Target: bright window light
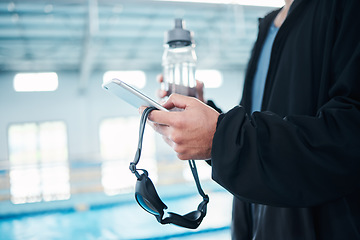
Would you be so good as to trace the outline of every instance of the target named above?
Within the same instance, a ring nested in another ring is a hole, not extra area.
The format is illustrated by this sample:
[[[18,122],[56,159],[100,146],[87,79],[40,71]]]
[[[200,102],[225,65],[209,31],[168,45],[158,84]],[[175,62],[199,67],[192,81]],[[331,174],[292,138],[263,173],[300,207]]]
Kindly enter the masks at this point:
[[[146,76],[144,72],[142,71],[107,71],[103,76],[103,82],[107,82],[114,78],[117,78],[127,83],[128,84],[137,88],[140,89],[144,88],[146,84]]]
[[[111,118],[103,120],[100,126],[100,151],[103,159],[102,168],[102,184],[104,188],[104,192],[108,195],[112,195],[134,191],[135,183],[133,175],[129,170],[129,159],[132,159],[136,150],[138,138],[137,134],[138,130],[139,117],[126,117],[124,118]],[[151,172],[151,178],[153,182],[157,183],[157,173],[155,147],[155,132],[148,128],[144,132],[144,142],[142,152],[142,158],[138,166],[140,168],[144,168]]]
[[[58,77],[56,73],[54,72],[45,72],[41,73],[19,73],[15,75],[13,84],[14,86],[15,91],[20,92],[24,92],[45,91],[55,91],[58,87]]]
[[[219,88],[222,84],[223,80],[221,72],[217,70],[197,70],[195,76],[196,79],[203,82],[205,88]]]
[[[200,3],[219,4],[234,4],[252,6],[272,7],[280,7],[284,6],[284,0],[157,0],[159,1],[178,2],[187,2]]]
[[[65,123],[60,121],[54,121],[52,122],[13,124],[10,126],[8,132],[10,169],[9,173],[11,201],[16,204],[45,201],[64,200],[70,198],[70,176],[68,162],[67,135],[67,131]]]

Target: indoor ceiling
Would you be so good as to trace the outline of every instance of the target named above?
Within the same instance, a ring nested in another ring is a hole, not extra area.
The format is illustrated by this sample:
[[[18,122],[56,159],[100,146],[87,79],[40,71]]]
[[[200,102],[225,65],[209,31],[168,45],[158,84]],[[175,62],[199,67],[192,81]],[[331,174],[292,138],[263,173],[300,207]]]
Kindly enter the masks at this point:
[[[198,59],[198,68],[233,69],[243,68],[247,62],[251,48],[256,36],[258,19],[272,8],[266,7],[243,6],[238,4],[222,4],[184,3],[136,0],[131,1],[111,0],[50,0],[44,1],[12,0],[0,2],[0,72],[78,71],[83,78],[88,76],[93,71],[122,70],[160,70],[163,47],[163,40],[164,32],[172,28],[174,18],[183,18],[186,22],[186,28],[194,32]]]

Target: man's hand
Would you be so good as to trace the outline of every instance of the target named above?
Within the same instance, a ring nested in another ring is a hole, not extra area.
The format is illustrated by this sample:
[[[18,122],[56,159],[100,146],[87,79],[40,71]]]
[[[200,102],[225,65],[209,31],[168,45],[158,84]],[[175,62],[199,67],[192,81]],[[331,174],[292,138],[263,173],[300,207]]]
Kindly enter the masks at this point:
[[[168,109],[177,108],[182,110],[169,112],[161,111],[152,111],[149,116],[150,123],[155,130],[162,135],[164,139],[174,150],[177,154],[178,158],[182,160],[197,159],[207,159],[211,158],[212,141],[216,128],[217,121],[219,113],[196,98],[189,97],[177,94],[172,94],[167,101],[162,105]],[[139,112],[143,112],[146,107],[141,107]]]

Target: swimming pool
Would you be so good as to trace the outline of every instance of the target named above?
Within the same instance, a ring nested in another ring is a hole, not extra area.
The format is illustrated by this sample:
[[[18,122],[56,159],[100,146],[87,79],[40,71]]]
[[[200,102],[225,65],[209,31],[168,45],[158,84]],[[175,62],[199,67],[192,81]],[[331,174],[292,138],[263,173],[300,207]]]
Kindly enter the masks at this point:
[[[195,230],[184,229],[173,225],[162,225],[157,222],[154,216],[149,214],[139,207],[131,194],[131,199],[117,203],[111,203],[95,206],[85,207],[80,210],[47,211],[36,214],[16,215],[0,219],[0,235],[2,240],[20,240],[27,239],[31,240],[74,239],[124,239],[128,240],[141,239],[187,239],[195,240],[230,239],[231,197],[226,191],[209,191],[210,200],[208,207],[208,212],[199,228]],[[168,197],[163,199],[169,208],[169,211],[173,211],[181,214],[194,210],[201,201],[201,197],[195,194],[173,197]]]

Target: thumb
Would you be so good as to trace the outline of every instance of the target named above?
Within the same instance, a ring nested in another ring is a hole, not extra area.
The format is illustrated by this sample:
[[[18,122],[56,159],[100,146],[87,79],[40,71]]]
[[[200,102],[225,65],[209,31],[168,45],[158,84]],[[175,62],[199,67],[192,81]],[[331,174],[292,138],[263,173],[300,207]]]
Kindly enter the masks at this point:
[[[174,93],[175,94],[171,94],[167,101],[163,104],[163,108],[164,107],[168,109],[177,108],[184,109],[189,105],[192,100],[192,97],[190,97]]]
[[[200,101],[205,102],[204,97],[204,83],[202,81],[196,80],[196,85],[197,97]]]

